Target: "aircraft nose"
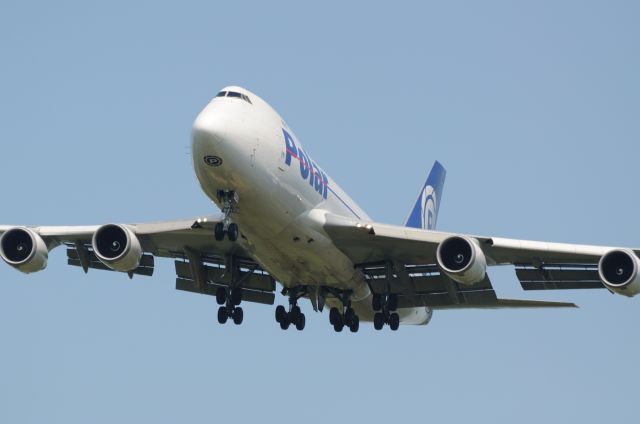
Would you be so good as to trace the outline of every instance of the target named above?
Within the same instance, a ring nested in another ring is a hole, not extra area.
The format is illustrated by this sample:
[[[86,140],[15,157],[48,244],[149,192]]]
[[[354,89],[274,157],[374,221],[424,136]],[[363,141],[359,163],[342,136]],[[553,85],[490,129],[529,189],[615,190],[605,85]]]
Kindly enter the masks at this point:
[[[198,116],[194,122],[192,129],[192,137],[193,147],[204,147],[203,144],[213,148],[223,142],[227,134],[227,120],[224,116],[206,107]]]

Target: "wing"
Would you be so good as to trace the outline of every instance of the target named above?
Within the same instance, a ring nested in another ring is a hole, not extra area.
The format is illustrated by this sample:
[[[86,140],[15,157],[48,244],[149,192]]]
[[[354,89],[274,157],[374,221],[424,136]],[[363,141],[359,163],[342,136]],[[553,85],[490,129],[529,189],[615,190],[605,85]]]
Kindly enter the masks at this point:
[[[399,305],[410,306],[422,305],[437,308],[479,307],[570,306],[574,305],[543,302],[506,300],[497,298],[488,276],[470,285],[453,279],[438,264],[437,249],[442,242],[453,237],[462,237],[473,242],[482,252],[488,265],[515,265],[517,276],[524,290],[541,290],[607,288],[601,281],[598,271],[598,263],[603,256],[614,249],[610,247],[540,242],[491,237],[473,236],[403,227],[372,222],[359,221],[326,213],[324,228],[336,246],[361,269],[373,291],[379,293],[389,292],[399,294]]]
[[[124,226],[130,230],[141,246],[142,254],[136,268],[126,271],[131,278],[135,275],[152,276],[156,257],[175,259],[176,289],[203,294],[216,295],[219,288],[231,288],[242,292],[242,300],[268,304],[274,304],[275,280],[254,261],[241,243],[226,240],[216,241],[214,235],[214,227],[222,218],[215,216],[199,218],[151,223],[128,224]],[[66,247],[68,265],[82,267],[86,273],[91,269],[115,271],[97,258],[91,239],[101,226],[62,226],[22,227],[0,226],[0,235],[17,228],[36,234],[40,237],[46,246],[45,252],[61,245]]]

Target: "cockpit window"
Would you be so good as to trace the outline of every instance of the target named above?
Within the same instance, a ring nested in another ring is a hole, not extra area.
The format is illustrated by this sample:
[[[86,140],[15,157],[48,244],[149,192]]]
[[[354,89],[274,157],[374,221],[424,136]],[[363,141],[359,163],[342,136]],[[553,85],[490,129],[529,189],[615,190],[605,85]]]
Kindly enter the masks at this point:
[[[224,97],[228,94],[227,93],[226,91],[222,91],[220,92],[215,96],[218,97]]]
[[[252,103],[248,97],[244,94],[236,92],[230,91],[228,92],[226,92],[226,97],[231,98],[238,98],[243,100],[249,103],[249,104],[253,104]]]

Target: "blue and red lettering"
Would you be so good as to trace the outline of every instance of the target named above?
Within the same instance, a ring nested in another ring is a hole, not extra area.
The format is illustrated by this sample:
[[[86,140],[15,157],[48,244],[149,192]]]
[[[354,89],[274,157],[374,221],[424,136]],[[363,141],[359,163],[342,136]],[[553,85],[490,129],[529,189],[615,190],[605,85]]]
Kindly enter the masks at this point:
[[[302,149],[298,149],[298,156],[300,168],[301,177],[305,180],[308,178],[310,169],[310,161],[308,157]]]
[[[309,179],[309,184],[326,200],[328,195],[328,177],[311,159],[303,150],[297,147],[293,138],[285,129],[282,129],[284,137],[286,151],[285,154],[285,163],[287,166],[291,166],[292,158],[296,158],[299,162],[301,179],[305,180]]]
[[[284,138],[285,142],[286,150],[285,164],[291,166],[291,160],[292,156],[297,158],[298,152],[294,141],[291,135],[287,131],[283,129]]]
[[[326,199],[327,199],[328,193],[328,179],[327,175],[323,172],[322,173],[323,191],[323,198]]]

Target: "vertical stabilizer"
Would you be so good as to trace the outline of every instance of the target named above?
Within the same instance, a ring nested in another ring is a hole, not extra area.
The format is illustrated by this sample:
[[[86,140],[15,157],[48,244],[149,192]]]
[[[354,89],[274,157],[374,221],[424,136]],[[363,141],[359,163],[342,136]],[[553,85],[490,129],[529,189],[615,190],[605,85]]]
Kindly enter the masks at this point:
[[[435,230],[437,221],[438,213],[441,201],[446,174],[445,168],[436,160],[429,175],[421,191],[415,204],[404,225],[407,227],[419,228],[431,230]]]

